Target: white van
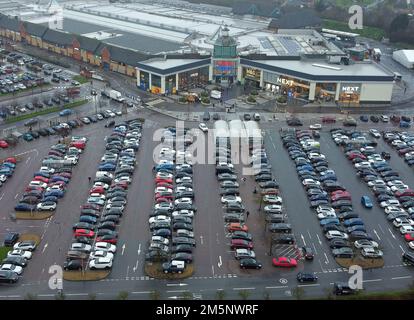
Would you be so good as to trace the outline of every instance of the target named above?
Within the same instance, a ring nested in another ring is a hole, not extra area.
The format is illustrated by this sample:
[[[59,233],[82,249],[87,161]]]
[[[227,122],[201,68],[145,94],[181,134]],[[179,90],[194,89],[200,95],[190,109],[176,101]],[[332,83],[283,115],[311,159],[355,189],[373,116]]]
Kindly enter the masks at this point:
[[[97,171],[96,174],[96,178],[107,177],[113,179],[113,175],[105,171]]]
[[[216,99],[221,99],[221,92],[217,90],[212,90],[210,93],[210,97]]]

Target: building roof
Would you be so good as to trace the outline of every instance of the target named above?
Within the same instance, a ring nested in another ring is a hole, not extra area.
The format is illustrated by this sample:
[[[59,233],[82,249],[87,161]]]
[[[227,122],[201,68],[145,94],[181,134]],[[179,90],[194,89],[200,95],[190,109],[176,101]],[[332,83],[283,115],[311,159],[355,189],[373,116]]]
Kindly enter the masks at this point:
[[[81,49],[94,53],[97,49],[99,46],[101,42],[99,40],[83,36],[76,36],[76,38],[79,42],[80,46]]]
[[[314,10],[308,9],[295,10],[295,11],[284,14],[281,17],[273,19],[272,20],[269,25],[269,28],[274,29],[298,29],[308,27],[313,27],[321,25],[322,20],[316,13]]]
[[[137,66],[138,61],[147,60],[150,56],[130,49],[117,46],[101,42],[96,50],[97,54],[101,54],[102,51],[105,47],[109,51],[111,60],[124,63],[131,66]]]
[[[393,75],[384,70],[377,65],[372,63],[363,63],[347,65],[331,65],[325,62],[325,60],[297,60],[293,61],[285,60],[254,60],[256,61],[241,58],[241,64],[249,66],[268,70],[269,71],[307,80],[334,81],[393,81]]]
[[[48,29],[49,28],[43,25],[27,22],[23,22],[23,25],[27,33],[33,36],[36,36],[42,38]]]
[[[43,37],[43,40],[47,42],[59,45],[67,46],[72,45],[72,43],[75,38],[73,34],[62,31],[60,31],[53,29],[47,29]]]
[[[204,58],[196,59],[186,59],[182,58],[176,59],[171,59],[155,58],[137,63],[138,68],[147,71],[158,74],[166,75],[175,73],[186,70],[204,66],[208,65],[212,62],[209,56]]]
[[[229,29],[226,27],[224,27],[221,31],[221,33],[219,37],[216,40],[214,44],[216,46],[225,46],[223,47],[232,46],[237,46],[237,41],[232,37],[228,35]]]
[[[19,32],[20,30],[20,21],[16,18],[1,14],[0,15],[0,27],[13,31]]]

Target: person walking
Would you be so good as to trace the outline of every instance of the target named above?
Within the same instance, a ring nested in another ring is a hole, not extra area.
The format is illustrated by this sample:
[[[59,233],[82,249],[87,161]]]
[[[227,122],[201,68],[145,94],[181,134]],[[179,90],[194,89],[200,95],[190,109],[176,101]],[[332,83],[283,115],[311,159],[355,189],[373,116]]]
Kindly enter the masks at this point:
[[[248,219],[250,212],[248,211],[246,211],[246,221]]]
[[[91,177],[89,175],[88,180],[90,184],[91,182]]]

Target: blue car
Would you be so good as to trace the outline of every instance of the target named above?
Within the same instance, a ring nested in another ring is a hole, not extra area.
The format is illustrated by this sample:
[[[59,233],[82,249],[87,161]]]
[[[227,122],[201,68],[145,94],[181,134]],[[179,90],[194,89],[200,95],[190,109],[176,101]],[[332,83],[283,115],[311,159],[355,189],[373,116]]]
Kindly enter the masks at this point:
[[[44,196],[41,202],[53,202],[57,203],[58,201],[58,197],[54,196],[46,196],[45,198]]]
[[[1,170],[0,168],[0,175],[4,175],[8,177],[12,176],[13,172],[12,170],[6,168],[2,168]]]
[[[405,121],[400,121],[399,126],[401,128],[410,128],[410,123]]]
[[[24,203],[19,203],[14,207],[15,211],[33,211],[37,208],[33,205],[31,205]]]
[[[301,165],[303,166],[298,166],[297,169],[297,171],[305,170],[309,170],[313,171],[314,170],[312,166],[310,165]]]
[[[61,176],[53,176],[50,180],[49,182],[53,182],[62,181],[66,184],[69,183],[69,179]]]
[[[354,218],[350,219],[344,221],[344,226],[347,227],[358,225],[364,225],[364,223],[362,219],[360,218]]]
[[[32,135],[29,133],[25,133],[23,136],[23,138],[24,140],[29,142],[33,140],[34,139]]]
[[[45,178],[49,178],[48,179],[50,178],[50,174],[46,172],[42,171],[40,172],[35,172],[33,176],[35,177],[36,176],[41,176]]]
[[[97,220],[98,219],[92,216],[86,215],[82,215],[79,220],[79,222],[84,222],[92,224],[96,224]]]
[[[98,167],[99,172],[100,171],[115,171],[116,167],[116,165],[108,163],[101,165]]]
[[[328,196],[323,194],[316,194],[318,195],[314,195],[309,198],[310,201],[323,200],[328,200]]]
[[[373,206],[373,204],[369,196],[362,196],[361,199],[361,204],[366,208],[372,208]]]
[[[367,232],[366,231],[365,226],[363,225],[354,225],[356,226],[348,227],[347,229],[347,233],[351,233],[355,231]]]
[[[368,122],[369,119],[367,115],[361,115],[360,118],[360,120],[364,122]]]
[[[60,112],[59,113],[60,116],[68,116],[72,114],[73,114],[73,110],[69,109],[65,109]]]
[[[330,224],[339,225],[340,223],[339,219],[335,218],[326,218],[328,219],[323,219],[320,221],[320,225],[323,226]]]
[[[10,162],[4,162],[2,165],[2,167],[7,167],[13,169],[15,169],[16,165]]]
[[[47,197],[54,196],[60,198],[62,198],[64,196],[64,192],[60,190],[53,190],[45,192],[44,196],[45,198]]]
[[[336,181],[337,181],[337,179],[336,175],[326,174],[328,175],[325,175],[319,178],[319,181],[322,182],[327,180]]]
[[[174,170],[174,164],[161,164],[156,166],[156,171],[165,169],[170,170]]]

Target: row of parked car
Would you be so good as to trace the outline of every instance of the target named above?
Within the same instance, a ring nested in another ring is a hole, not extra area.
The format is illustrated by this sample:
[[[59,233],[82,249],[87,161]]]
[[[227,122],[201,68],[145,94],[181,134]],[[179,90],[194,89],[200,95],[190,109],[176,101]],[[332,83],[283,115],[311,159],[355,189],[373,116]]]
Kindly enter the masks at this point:
[[[414,134],[411,132],[386,131],[385,131],[382,136],[384,140],[392,146],[397,152],[400,157],[403,157],[405,162],[410,166],[414,166]]]
[[[355,254],[349,239],[355,241],[354,246],[358,248],[358,244],[363,240],[371,241],[370,237],[366,232],[363,222],[353,210],[351,194],[338,181],[335,171],[329,168],[328,162],[325,156],[320,151],[320,143],[313,139],[311,130],[288,130],[281,133],[284,146],[287,150],[291,159],[295,162],[298,176],[299,176],[309,198],[311,208],[315,209],[316,215],[326,237],[330,242],[332,253],[336,258],[352,258]]]
[[[30,260],[37,246],[36,242],[32,240],[27,240],[21,241],[19,233],[14,232],[10,232],[6,234],[4,241],[4,246],[12,248],[7,252],[7,256],[2,261],[0,265],[0,283],[16,283],[19,279],[22,274],[24,269],[28,264],[28,260]]]
[[[86,203],[81,206],[79,221],[73,225],[74,238],[67,255],[67,259],[64,264],[65,270],[76,270],[88,268],[92,270],[99,269],[108,269],[112,267],[118,236],[117,228],[126,206],[128,189],[134,173],[136,161],[136,154],[138,150],[141,137],[142,123],[138,121],[129,121],[115,126],[112,132],[106,139],[106,151],[102,157],[92,185]]]
[[[398,229],[407,242],[409,248],[414,250],[414,191],[406,184],[402,180],[398,172],[392,169],[388,161],[371,146],[358,145],[362,148],[358,150],[355,145],[348,145],[343,148],[348,159],[353,162],[354,166],[357,170],[357,174],[372,190],[381,208],[383,208],[385,214],[388,221],[392,222],[393,226]],[[410,134],[406,133],[399,133],[383,132],[383,139],[400,151],[405,149],[407,152],[399,153],[400,155],[409,154],[411,147],[407,144],[410,140]],[[359,132],[348,133],[341,133],[346,134],[352,137],[357,137],[364,134]],[[362,199],[363,204],[366,206],[366,200]],[[367,207],[373,207],[371,202]]]
[[[186,149],[192,144],[192,138],[185,139],[184,136],[192,137],[188,129],[184,128],[182,133],[177,131],[175,127],[169,127],[164,130],[162,138],[163,145],[159,152],[156,166],[154,166],[155,182],[154,196],[155,204],[148,221],[152,235],[146,256],[146,262],[163,262],[162,267],[164,273],[181,273],[185,271],[187,264],[193,263],[193,250],[196,244],[193,227],[193,222],[197,209],[194,205],[194,197],[192,156]]]
[[[12,176],[15,170],[17,162],[17,159],[14,157],[9,157],[4,160],[3,161],[0,167],[0,187]]]
[[[38,171],[34,173],[34,177],[25,188],[23,195],[15,207],[15,211],[55,211],[59,200],[64,197],[68,184],[72,176],[72,166],[77,164],[80,155],[87,144],[79,137],[73,137],[68,147],[66,144],[58,144],[51,146],[48,155],[42,160],[42,165]]]

